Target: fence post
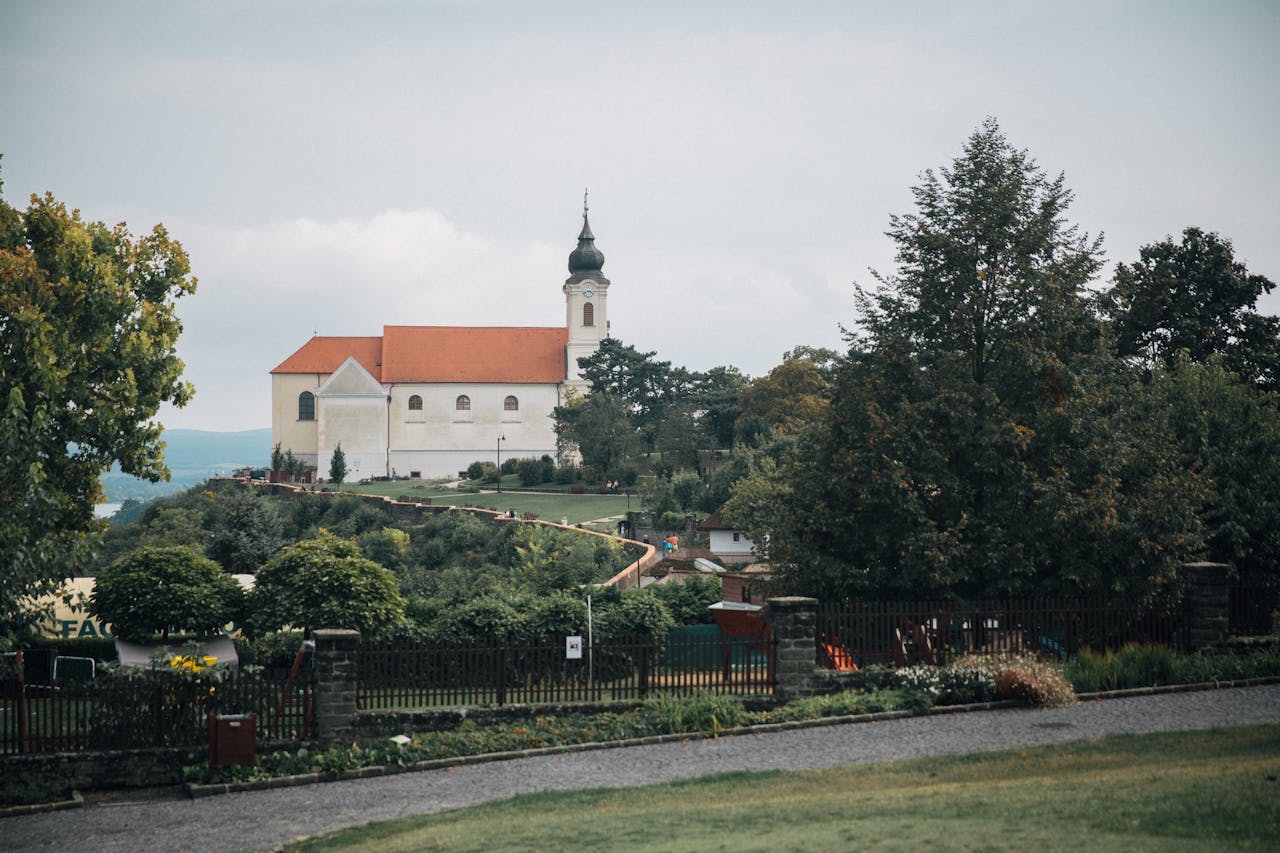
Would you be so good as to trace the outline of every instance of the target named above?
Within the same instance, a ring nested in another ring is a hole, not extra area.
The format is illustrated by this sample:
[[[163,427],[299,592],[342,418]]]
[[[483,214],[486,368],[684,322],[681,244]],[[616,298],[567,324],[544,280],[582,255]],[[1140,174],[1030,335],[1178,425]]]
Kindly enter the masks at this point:
[[[776,670],[775,696],[782,701],[813,695],[815,690],[817,599],[804,597],[781,597],[768,599],[768,612],[775,640]]]
[[[1220,563],[1198,562],[1183,564],[1182,568],[1187,582],[1186,591],[1186,612],[1188,644],[1192,651],[1214,646],[1225,641],[1229,626],[1229,594],[1228,575],[1230,566]]]
[[[346,741],[354,730],[357,693],[357,673],[356,656],[360,635],[359,631],[340,629],[319,629],[314,632],[315,646],[315,712],[317,737],[323,741]]]
[[[641,641],[637,638],[636,642],[640,642],[639,651],[638,690],[640,698],[646,698],[648,690],[649,680],[649,652],[650,648],[646,641]]]

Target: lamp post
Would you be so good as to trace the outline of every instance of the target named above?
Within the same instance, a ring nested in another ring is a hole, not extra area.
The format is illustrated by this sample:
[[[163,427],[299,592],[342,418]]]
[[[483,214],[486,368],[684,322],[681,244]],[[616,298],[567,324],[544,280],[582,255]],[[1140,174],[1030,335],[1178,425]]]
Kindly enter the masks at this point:
[[[504,435],[500,435],[497,441],[496,447],[497,453],[497,492],[500,493],[501,489],[501,443],[506,440]]]

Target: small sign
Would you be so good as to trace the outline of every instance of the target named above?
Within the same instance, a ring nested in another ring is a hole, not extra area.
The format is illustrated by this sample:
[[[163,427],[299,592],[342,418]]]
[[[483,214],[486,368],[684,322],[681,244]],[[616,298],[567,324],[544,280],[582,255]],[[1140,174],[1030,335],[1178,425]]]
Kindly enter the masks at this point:
[[[582,659],[582,636],[568,636],[566,639],[566,659]]]

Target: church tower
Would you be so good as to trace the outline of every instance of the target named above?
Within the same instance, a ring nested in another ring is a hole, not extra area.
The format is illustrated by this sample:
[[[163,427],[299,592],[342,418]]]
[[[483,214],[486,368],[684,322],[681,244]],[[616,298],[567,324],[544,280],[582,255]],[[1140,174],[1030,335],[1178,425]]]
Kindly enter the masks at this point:
[[[570,274],[563,287],[566,302],[568,338],[567,351],[567,381],[572,384],[582,382],[578,359],[595,353],[600,343],[609,333],[607,305],[607,295],[610,282],[601,272],[605,256],[594,244],[594,236],[589,226],[587,200],[584,192],[583,227],[579,235],[577,248],[569,254],[568,267]]]

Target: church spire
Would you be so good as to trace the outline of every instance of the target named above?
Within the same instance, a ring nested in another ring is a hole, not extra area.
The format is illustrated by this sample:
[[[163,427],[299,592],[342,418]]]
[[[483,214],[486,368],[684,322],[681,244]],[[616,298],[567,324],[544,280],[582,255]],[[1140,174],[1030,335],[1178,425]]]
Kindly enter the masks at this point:
[[[584,188],[583,226],[578,238],[578,246],[570,255],[568,261],[568,268],[571,274],[592,273],[597,273],[601,271],[605,259],[603,254],[594,244],[594,236],[590,228],[588,217],[588,193]]]

